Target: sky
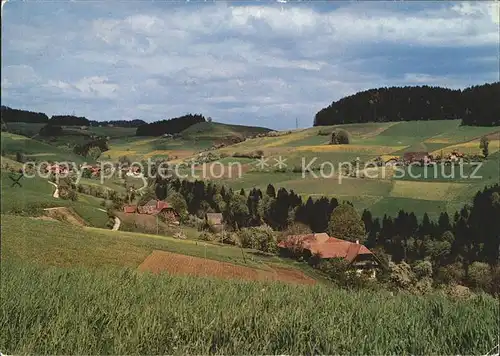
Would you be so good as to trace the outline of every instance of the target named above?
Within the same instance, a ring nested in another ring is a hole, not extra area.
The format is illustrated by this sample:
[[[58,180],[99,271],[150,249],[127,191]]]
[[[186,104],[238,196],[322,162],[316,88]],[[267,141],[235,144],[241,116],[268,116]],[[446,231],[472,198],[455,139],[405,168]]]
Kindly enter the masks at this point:
[[[412,85],[444,86],[457,89],[499,80],[499,2],[374,1],[368,2],[349,1],[327,2],[290,1],[286,3],[260,0],[250,1],[109,1],[23,1],[9,0],[2,9],[1,105],[54,115],[73,114],[95,120],[141,119],[149,122],[181,116],[188,113],[200,113],[218,122],[262,126],[277,129],[295,128],[297,119],[300,127],[311,127],[316,112],[342,97],[371,88]]]

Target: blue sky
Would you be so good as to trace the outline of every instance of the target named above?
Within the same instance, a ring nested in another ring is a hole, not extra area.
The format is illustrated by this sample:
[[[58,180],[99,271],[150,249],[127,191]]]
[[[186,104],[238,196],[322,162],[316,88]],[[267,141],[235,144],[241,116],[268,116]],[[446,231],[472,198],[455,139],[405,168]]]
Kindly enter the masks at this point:
[[[317,111],[344,96],[375,87],[411,85],[433,85],[460,88],[499,80],[499,46],[498,3],[486,2],[310,2],[300,1],[283,4],[266,1],[229,2],[194,1],[173,3],[165,1],[10,1],[3,8],[1,93],[2,105],[54,114],[74,114],[95,120],[138,119],[153,121],[193,113],[201,113],[221,122],[265,126],[276,129],[293,128],[297,117],[301,127],[310,126]]]

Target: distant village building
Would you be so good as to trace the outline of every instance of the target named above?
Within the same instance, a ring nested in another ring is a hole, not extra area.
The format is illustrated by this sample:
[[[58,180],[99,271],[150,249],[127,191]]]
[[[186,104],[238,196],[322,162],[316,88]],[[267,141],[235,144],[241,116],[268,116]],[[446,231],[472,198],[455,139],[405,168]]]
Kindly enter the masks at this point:
[[[127,214],[131,214],[135,213],[139,214],[156,215],[160,215],[166,218],[165,219],[177,224],[179,220],[179,215],[168,202],[152,199],[145,204],[141,206],[135,205],[125,205],[123,208],[123,212]]]
[[[403,158],[406,161],[411,163],[414,162],[425,162],[429,160],[429,153],[427,152],[421,151],[423,152],[408,152],[404,153]]]
[[[399,161],[399,159],[394,157],[389,159],[385,162],[385,166],[394,166],[398,165]]]

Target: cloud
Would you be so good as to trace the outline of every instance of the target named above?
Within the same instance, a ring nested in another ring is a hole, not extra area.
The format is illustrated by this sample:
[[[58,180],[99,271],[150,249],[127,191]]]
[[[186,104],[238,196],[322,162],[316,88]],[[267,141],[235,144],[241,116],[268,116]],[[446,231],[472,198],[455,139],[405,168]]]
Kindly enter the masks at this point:
[[[122,3],[118,9],[110,3],[49,3],[17,2],[4,7],[4,55],[2,63],[2,95],[12,107],[25,107],[50,114],[66,110],[95,119],[141,118],[150,121],[197,112],[224,122],[264,125],[275,128],[293,127],[297,116],[304,125],[309,125],[318,110],[343,96],[374,87],[401,85],[436,85],[460,87],[498,80],[498,3],[479,2],[441,3],[302,3],[243,5],[222,2],[178,4],[160,2],[144,3]]]
[[[50,80],[43,86],[57,94],[67,96],[77,99],[79,98],[84,99],[100,98],[103,99],[112,99],[117,97],[117,92],[120,87],[116,84],[108,82],[108,77],[103,77],[95,76],[93,77],[88,77],[82,78],[74,83],[69,83],[59,80]]]

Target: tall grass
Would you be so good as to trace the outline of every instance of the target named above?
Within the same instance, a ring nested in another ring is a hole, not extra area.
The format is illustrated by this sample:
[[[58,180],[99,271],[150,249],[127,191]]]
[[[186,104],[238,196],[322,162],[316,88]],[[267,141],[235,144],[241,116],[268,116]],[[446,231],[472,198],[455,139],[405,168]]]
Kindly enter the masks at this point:
[[[46,268],[10,262],[2,264],[0,328],[0,350],[9,354],[307,354],[484,354],[495,345],[498,329],[498,305],[494,299],[483,296],[467,301],[452,301],[440,296],[421,297],[402,295],[392,296],[370,292],[351,292],[322,287],[303,287],[275,284],[241,282],[141,274],[130,270],[97,270]]]

